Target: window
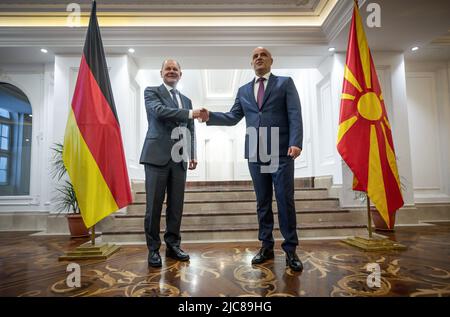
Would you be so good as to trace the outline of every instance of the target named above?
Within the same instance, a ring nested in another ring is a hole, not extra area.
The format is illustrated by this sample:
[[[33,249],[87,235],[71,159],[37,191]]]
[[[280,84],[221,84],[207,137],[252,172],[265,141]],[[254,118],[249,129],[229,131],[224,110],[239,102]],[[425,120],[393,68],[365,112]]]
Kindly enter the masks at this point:
[[[4,151],[8,151],[9,149],[9,144],[10,136],[9,138],[10,125],[6,124],[0,124],[0,149]]]
[[[8,157],[6,156],[0,156],[0,183],[1,185],[5,185],[7,184],[8,174]]]
[[[14,86],[9,84],[0,82],[0,196],[29,195],[30,181],[31,151],[32,129],[32,115],[31,106],[26,96],[21,90]]]
[[[7,186],[9,183],[9,159],[11,155],[10,144],[10,133],[11,125],[7,123],[9,122],[10,114],[6,109],[0,108],[0,168],[0,186]]]
[[[10,118],[10,114],[9,111],[5,110],[7,109],[0,108],[0,116],[8,119]]]

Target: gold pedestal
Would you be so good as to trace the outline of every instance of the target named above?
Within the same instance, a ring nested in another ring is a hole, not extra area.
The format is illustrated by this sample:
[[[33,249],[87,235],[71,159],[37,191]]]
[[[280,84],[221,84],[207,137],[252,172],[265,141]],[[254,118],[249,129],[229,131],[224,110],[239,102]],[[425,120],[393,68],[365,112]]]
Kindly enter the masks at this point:
[[[397,250],[405,250],[408,248],[401,244],[395,242],[391,240],[384,236],[378,235],[374,235],[370,238],[369,236],[359,237],[353,237],[342,240],[343,242],[366,251],[376,251]]]
[[[102,260],[106,259],[121,248],[118,246],[113,244],[101,243],[93,245],[91,242],[86,242],[75,249],[75,250],[67,252],[65,255],[59,257],[59,261],[76,260]]]

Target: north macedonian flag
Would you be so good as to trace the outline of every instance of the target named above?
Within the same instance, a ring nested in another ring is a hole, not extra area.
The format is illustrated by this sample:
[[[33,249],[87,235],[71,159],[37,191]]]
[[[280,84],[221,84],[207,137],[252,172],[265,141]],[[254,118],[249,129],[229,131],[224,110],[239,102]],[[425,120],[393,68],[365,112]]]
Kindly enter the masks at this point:
[[[74,188],[80,209],[85,225],[89,228],[110,214],[130,204],[132,200],[119,123],[112,93],[104,51],[96,15],[96,5],[95,0],[92,5],[92,9],[76,85],[68,118],[64,139],[63,160]]]
[[[381,89],[368,45],[358,7],[355,3],[349,36],[344,77],[343,91],[341,99],[337,149],[342,157],[354,174],[353,189],[366,192],[389,228],[394,226],[394,213],[404,204],[402,196],[391,129],[384,103]]]

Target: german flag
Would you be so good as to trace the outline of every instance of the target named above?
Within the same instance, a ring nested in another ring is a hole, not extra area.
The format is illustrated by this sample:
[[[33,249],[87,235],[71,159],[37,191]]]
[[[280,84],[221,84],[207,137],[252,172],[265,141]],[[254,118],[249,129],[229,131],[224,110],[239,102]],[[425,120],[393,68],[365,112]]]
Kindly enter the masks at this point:
[[[91,227],[108,215],[130,204],[132,200],[119,123],[112,93],[102,41],[96,15],[96,2],[94,1],[92,7],[91,15],[76,85],[65,132],[63,154],[63,160],[74,188],[82,216],[86,227]]]
[[[393,228],[394,224],[393,216],[396,210],[403,206],[403,201],[390,124],[388,118],[381,89],[368,45],[357,3],[355,2],[348,43],[343,89],[341,100],[337,148],[342,157],[354,174],[353,189],[366,192],[389,228]]]

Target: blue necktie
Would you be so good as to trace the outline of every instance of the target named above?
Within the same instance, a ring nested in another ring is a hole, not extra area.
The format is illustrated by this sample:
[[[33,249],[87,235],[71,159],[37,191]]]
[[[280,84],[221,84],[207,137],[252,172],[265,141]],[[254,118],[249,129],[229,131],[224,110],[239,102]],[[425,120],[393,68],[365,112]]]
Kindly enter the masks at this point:
[[[171,89],[171,92],[173,99],[174,102],[178,109],[179,107],[180,109],[178,101],[176,94],[177,93],[176,89],[172,88],[174,89]]]

